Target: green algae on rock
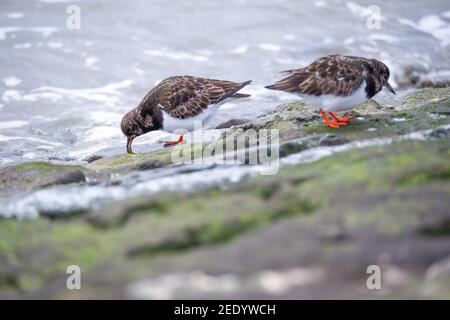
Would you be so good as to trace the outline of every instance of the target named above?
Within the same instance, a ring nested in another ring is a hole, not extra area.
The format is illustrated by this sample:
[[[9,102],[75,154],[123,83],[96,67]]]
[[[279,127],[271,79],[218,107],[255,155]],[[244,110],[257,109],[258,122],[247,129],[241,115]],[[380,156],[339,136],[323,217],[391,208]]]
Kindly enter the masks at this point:
[[[84,285],[89,288],[86,294],[74,293],[78,297],[115,297],[114,292],[106,293],[111,286],[122,292],[124,283],[171,272],[188,272],[192,270],[204,270],[209,273],[245,273],[262,271],[265,265],[271,268],[319,263],[326,269],[335,270],[338,265],[346,269],[352,261],[369,261],[373,259],[371,250],[380,251],[372,243],[388,242],[382,250],[394,253],[402,247],[405,239],[423,248],[414,254],[403,268],[420,283],[421,276],[417,272],[425,267],[423,260],[432,246],[438,256],[449,252],[448,246],[444,246],[446,234],[436,227],[437,222],[449,219],[447,207],[450,190],[446,172],[450,171],[449,162],[441,159],[448,156],[449,140],[441,139],[431,143],[406,141],[383,147],[372,147],[361,150],[353,150],[309,164],[283,168],[276,177],[258,177],[224,191],[213,190],[192,194],[166,194],[154,199],[143,197],[111,205],[62,223],[53,223],[44,219],[27,222],[12,220],[0,222],[0,232],[6,236],[0,240],[2,287],[2,297],[14,296],[75,297],[51,283],[63,277],[64,266],[77,260],[83,267],[85,276]],[[45,272],[34,263],[24,263],[24,259],[31,259],[36,255],[40,256],[39,265],[46,264]],[[24,232],[34,239],[31,248],[26,241],[17,241],[17,237]],[[409,296],[416,297],[420,294],[417,287],[407,288]],[[421,237],[426,233],[434,233],[433,237],[425,241]],[[349,291],[346,296],[355,297],[362,293]],[[251,288],[242,288],[244,293],[251,294]],[[16,264],[16,271],[4,268]],[[357,249],[364,244],[368,249],[364,251]],[[244,263],[238,256],[245,256],[248,262]],[[347,256],[348,264],[338,257]],[[307,246],[316,248],[313,254]],[[414,175],[426,176],[415,180]],[[364,297],[370,297],[370,292],[365,292]],[[290,228],[278,230],[285,225]],[[368,236],[372,242],[365,243]]]
[[[384,272],[383,293],[385,297],[430,298],[445,298],[450,296],[443,267],[450,252],[449,222],[450,174],[449,106],[450,89],[427,89],[394,99],[388,108],[371,102],[352,111],[357,120],[338,131],[324,127],[319,118],[305,104],[292,104],[280,107],[270,115],[248,124],[248,128],[278,128],[283,132],[279,153],[284,156],[314,148],[340,145],[365,139],[393,138],[390,144],[347,149],[314,162],[284,166],[274,176],[255,176],[233,185],[211,187],[187,193],[166,192],[119,201],[63,220],[50,220],[44,217],[33,220],[0,219],[0,298],[135,298],[134,285],[150,280],[160,289],[169,290],[161,279],[202,272],[205,279],[227,275],[238,283],[228,291],[211,290],[206,293],[200,290],[170,292],[174,298],[270,298],[309,297],[312,291],[317,297],[376,298],[380,296],[365,288],[367,265],[378,264]],[[49,185],[72,170],[80,170],[87,177],[98,175],[107,182],[111,173],[122,173],[159,168],[172,163],[172,148],[146,154],[124,155],[102,159],[80,167],[34,163],[2,168],[1,185],[19,189],[21,183],[28,190]],[[77,263],[83,271],[83,291],[69,291],[65,289],[66,267]],[[267,281],[275,277],[293,285],[285,290],[268,290]],[[318,270],[320,275],[310,283],[290,281],[309,275],[310,270]],[[429,130],[416,139],[395,139],[421,130]],[[204,146],[185,147],[187,152],[204,151]],[[80,177],[60,181],[82,182]]]
[[[0,193],[9,193],[17,191],[28,191],[39,188],[46,187],[53,185],[57,185],[73,183],[82,183],[86,181],[85,172],[87,170],[80,166],[74,166],[54,164],[43,162],[29,162],[23,164],[7,166],[3,168],[0,168]]]

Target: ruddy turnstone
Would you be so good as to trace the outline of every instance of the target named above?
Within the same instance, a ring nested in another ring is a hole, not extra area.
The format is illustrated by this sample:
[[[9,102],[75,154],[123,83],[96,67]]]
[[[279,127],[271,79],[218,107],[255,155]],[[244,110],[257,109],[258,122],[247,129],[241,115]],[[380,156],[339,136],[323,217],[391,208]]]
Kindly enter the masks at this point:
[[[318,108],[326,123],[329,127],[336,128],[347,124],[353,117],[339,117],[333,112],[348,110],[368,100],[373,97],[385,87],[394,94],[396,93],[388,82],[390,74],[389,68],[383,63],[375,59],[369,59],[360,57],[336,55],[331,55],[318,59],[305,68],[284,71],[289,74],[289,76],[265,88],[300,94],[309,104]],[[327,112],[331,116],[332,120],[329,119]]]
[[[127,138],[127,153],[133,153],[131,146],[133,139],[150,131],[161,130],[172,132],[179,129],[184,129],[191,132],[194,128],[194,121],[202,121],[203,123],[210,119],[213,113],[217,110],[220,103],[229,97],[238,98],[248,97],[251,95],[236,93],[241,89],[250,83],[251,81],[240,83],[222,80],[210,79],[188,76],[173,76],[162,81],[148,92],[137,107],[127,113],[123,118],[121,122],[121,130]],[[183,135],[179,136],[178,140],[165,142],[165,146],[170,146],[183,142]]]

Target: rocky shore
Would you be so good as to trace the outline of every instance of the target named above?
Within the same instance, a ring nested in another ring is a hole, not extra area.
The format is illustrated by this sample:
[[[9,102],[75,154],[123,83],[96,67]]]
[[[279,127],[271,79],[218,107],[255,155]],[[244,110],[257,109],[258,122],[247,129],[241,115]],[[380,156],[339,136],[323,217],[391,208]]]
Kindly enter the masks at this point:
[[[354,118],[351,124],[338,130],[327,128],[313,109],[304,103],[281,105],[271,112],[227,131],[230,139],[247,129],[279,129],[281,168],[276,175],[266,176],[256,174],[244,165],[228,168],[221,164],[193,165],[172,164],[171,149],[163,149],[150,153],[104,157],[93,155],[85,165],[72,166],[43,162],[32,162],[0,168],[0,238],[0,298],[141,298],[146,299],[239,298],[450,298],[450,88],[427,88],[393,98],[384,106],[372,101],[349,112]],[[77,264],[82,270],[82,290],[66,290],[66,267]],[[369,265],[381,266],[382,290],[369,290],[366,286]],[[205,149],[204,145],[185,146],[189,153]],[[239,170],[244,170],[236,179],[230,177]],[[169,180],[182,175],[186,180]],[[198,184],[184,184],[198,178]],[[51,194],[52,204],[45,203]]]

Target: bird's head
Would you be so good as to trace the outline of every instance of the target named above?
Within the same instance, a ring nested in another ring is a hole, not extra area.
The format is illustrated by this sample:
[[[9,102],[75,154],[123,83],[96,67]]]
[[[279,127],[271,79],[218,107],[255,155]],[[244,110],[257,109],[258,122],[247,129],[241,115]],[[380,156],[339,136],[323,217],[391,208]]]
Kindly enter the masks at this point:
[[[374,59],[372,61],[372,66],[374,70],[374,74],[375,74],[378,81],[377,81],[380,87],[380,91],[383,87],[387,88],[389,91],[395,95],[396,93],[392,87],[389,83],[390,71],[388,67],[382,62],[378,60]]]
[[[127,138],[127,153],[132,154],[133,152],[131,146],[134,139],[139,136],[151,131],[160,129],[159,123],[155,117],[150,114],[144,114],[137,109],[134,109],[129,112],[122,118],[121,125],[121,129],[123,133]]]

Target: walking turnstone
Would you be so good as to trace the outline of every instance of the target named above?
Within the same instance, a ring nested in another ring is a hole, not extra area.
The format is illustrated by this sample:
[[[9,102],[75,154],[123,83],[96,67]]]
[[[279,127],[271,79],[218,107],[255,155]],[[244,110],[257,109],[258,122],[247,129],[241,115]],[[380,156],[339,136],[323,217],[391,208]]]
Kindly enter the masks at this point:
[[[121,129],[127,138],[127,153],[133,153],[131,146],[133,139],[150,131],[160,130],[164,130],[172,132],[179,129],[184,129],[191,132],[194,128],[194,121],[202,121],[203,123],[210,119],[213,113],[218,109],[219,103],[230,97],[237,98],[249,97],[251,95],[236,93],[241,89],[250,83],[251,81],[240,83],[222,80],[210,79],[188,76],[173,76],[162,81],[148,92],[137,107],[127,113],[123,118],[121,122]],[[170,146],[183,142],[183,135],[180,135],[178,140],[165,142],[165,146]]]
[[[329,127],[336,128],[347,124],[353,117],[338,117],[332,112],[348,110],[368,100],[373,97],[385,87],[394,94],[396,93],[388,82],[390,74],[389,68],[383,63],[375,59],[368,59],[360,57],[336,55],[331,55],[318,59],[305,68],[284,71],[289,74],[289,76],[265,88],[300,94],[311,105],[319,108],[325,122]],[[329,113],[333,120],[328,119],[327,112]]]

